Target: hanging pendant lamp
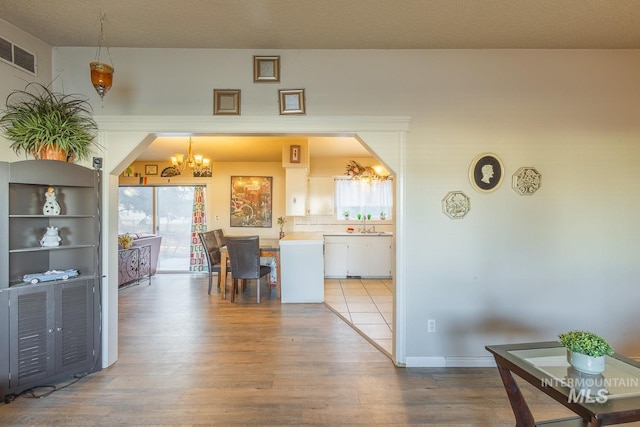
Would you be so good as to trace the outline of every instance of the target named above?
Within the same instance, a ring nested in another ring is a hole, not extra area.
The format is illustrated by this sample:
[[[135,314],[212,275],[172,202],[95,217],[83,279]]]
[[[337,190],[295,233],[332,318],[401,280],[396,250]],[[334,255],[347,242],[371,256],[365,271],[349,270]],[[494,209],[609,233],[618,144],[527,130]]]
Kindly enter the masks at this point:
[[[101,50],[104,39],[104,14],[101,14],[100,27],[100,36],[95,61],[90,63],[91,77],[92,84],[102,100],[112,86],[114,69],[112,60],[111,59],[108,47],[105,47],[109,58],[110,65],[100,61]]]

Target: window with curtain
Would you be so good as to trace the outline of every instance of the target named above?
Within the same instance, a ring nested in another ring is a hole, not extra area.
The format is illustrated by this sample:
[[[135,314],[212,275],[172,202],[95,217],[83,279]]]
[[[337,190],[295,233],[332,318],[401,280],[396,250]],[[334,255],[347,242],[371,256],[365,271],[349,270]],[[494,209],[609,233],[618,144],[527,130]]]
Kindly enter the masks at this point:
[[[383,217],[388,220],[392,219],[393,197],[392,179],[381,181],[376,180],[368,182],[364,180],[346,179],[335,179],[335,204],[338,219],[345,219],[344,212],[349,212],[349,219],[356,219],[358,214],[365,215],[371,215],[371,219],[380,219]]]

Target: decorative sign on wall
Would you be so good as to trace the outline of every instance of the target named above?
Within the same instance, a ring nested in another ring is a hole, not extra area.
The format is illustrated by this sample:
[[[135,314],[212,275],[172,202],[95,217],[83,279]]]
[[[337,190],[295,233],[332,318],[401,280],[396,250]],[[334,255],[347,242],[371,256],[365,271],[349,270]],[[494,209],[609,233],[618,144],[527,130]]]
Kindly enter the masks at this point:
[[[231,176],[231,183],[230,222],[230,227],[261,227],[270,228],[272,225],[272,177],[248,176]]]
[[[461,191],[451,191],[446,194],[442,201],[443,212],[452,219],[459,219],[463,218],[469,212],[470,208],[470,200],[468,196]]]
[[[513,181],[512,186],[515,192],[521,195],[532,195],[541,187],[541,175],[534,167],[522,167],[516,171],[516,172],[513,176]]]
[[[472,185],[476,190],[483,193],[487,193],[495,191],[500,185],[503,179],[503,166],[501,161],[495,154],[489,153],[484,153],[475,157],[471,164],[469,171],[469,178]]]

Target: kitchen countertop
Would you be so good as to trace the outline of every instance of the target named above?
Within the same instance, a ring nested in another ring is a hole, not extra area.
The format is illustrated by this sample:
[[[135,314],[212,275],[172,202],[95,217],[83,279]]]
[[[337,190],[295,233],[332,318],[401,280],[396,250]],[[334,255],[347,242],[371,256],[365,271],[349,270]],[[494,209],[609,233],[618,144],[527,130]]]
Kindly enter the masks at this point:
[[[323,233],[317,232],[293,232],[285,235],[280,241],[280,245],[295,244],[304,242],[323,241],[324,239]]]
[[[382,231],[378,232],[369,232],[363,233],[355,231],[353,232],[340,231],[336,232],[324,232],[323,235],[326,236],[382,236],[393,236],[393,232],[386,232]]]

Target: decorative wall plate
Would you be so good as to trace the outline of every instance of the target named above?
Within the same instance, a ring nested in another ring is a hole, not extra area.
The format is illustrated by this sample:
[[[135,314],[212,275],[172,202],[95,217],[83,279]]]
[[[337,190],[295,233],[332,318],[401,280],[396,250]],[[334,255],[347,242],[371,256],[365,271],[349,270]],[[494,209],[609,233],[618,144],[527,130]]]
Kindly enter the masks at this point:
[[[469,212],[470,208],[470,198],[461,191],[451,191],[446,194],[442,201],[443,212],[452,219],[459,219],[463,218]]]
[[[515,192],[521,195],[531,195],[539,189],[541,185],[541,175],[534,167],[523,167],[518,169],[513,176],[512,186]]]
[[[161,177],[171,177],[176,176],[181,174],[179,169],[173,166],[169,166],[169,167],[164,168],[161,173]]]

